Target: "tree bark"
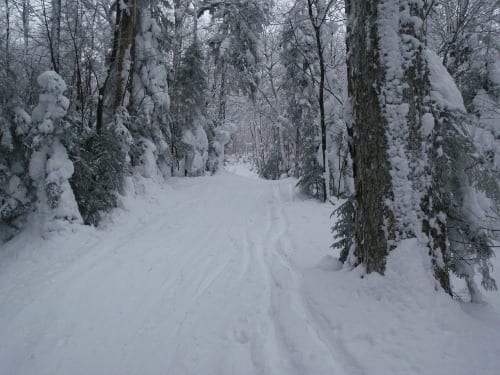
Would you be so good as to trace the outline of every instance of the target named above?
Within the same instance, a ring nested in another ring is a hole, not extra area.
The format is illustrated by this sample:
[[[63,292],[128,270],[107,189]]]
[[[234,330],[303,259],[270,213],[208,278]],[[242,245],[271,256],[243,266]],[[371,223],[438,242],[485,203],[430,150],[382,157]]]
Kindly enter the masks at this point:
[[[52,0],[52,5],[51,28],[51,43],[53,68],[55,72],[59,73],[60,69],[60,54],[61,32],[61,0]]]
[[[116,77],[113,109],[115,110],[121,106],[126,106],[125,100],[127,84],[129,79],[130,70],[133,63],[132,58],[132,50],[135,40],[135,33],[137,17],[138,0],[128,0],[126,3],[126,9],[120,9],[121,14],[120,30],[120,34],[117,52],[116,69]],[[126,66],[127,62],[129,62],[130,66]]]
[[[379,102],[378,91],[382,84],[384,71],[378,58],[378,42],[376,25],[377,19],[377,1],[350,0],[345,2],[348,19],[347,34],[347,49],[348,91],[352,108],[351,154],[354,166],[353,170],[355,186],[356,217],[355,230],[355,254],[359,263],[365,264],[368,272],[384,272],[386,256],[388,252],[388,240],[392,237],[390,233],[385,233],[383,228],[393,221],[383,201],[392,197],[390,167],[387,155],[386,122],[382,114],[382,109]]]
[[[328,193],[327,182],[327,169],[326,150],[327,146],[326,137],[326,121],[324,101],[325,80],[326,74],[326,70],[324,58],[324,52],[321,37],[321,27],[324,21],[323,17],[318,17],[321,9],[317,9],[318,15],[314,17],[313,10],[313,0],[307,0],[308,8],[308,15],[315,34],[315,39],[320,71],[320,78],[318,96],[318,101],[320,113],[321,144],[322,156],[323,180],[322,178],[323,201],[327,200]],[[324,12],[328,11],[325,8]]]
[[[25,52],[25,54],[28,48],[29,36],[30,8],[31,10],[30,1],[28,0],[23,0],[22,5],[22,10],[23,32],[23,39]]]
[[[7,70],[9,70],[10,62],[10,9],[9,0],[5,0],[6,14],[6,38],[5,45],[6,43],[5,54],[5,66]]]
[[[423,4],[409,0],[395,2],[391,0],[347,0],[346,5],[347,16],[348,88],[352,117],[349,127],[350,143],[355,185],[355,255],[359,263],[365,264],[368,272],[384,273],[387,254],[403,240],[413,238],[426,241],[433,265],[435,277],[446,292],[451,293],[447,268],[446,247],[446,227],[440,216],[442,211],[439,181],[435,157],[439,132],[422,133],[424,115],[432,116],[432,103],[430,99],[430,81],[425,53],[424,8]]]

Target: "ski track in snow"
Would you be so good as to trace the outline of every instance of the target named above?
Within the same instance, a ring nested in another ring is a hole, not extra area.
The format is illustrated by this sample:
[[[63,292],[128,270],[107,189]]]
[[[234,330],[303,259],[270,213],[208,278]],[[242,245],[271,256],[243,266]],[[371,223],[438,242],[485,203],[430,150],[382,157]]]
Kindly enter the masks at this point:
[[[212,178],[173,181],[174,193],[184,198],[181,203],[170,204],[122,228],[112,224],[104,231],[96,231],[96,235],[64,269],[49,272],[44,288],[37,291],[25,305],[15,304],[16,287],[2,289],[2,297],[11,304],[1,316],[2,332],[13,341],[0,344],[0,373],[75,374],[82,373],[253,374],[283,374],[330,373],[336,366],[324,344],[317,340],[316,333],[307,326],[302,332],[289,333],[290,324],[300,326],[304,317],[301,309],[291,305],[297,282],[295,273],[281,252],[286,233],[286,225],[277,184],[255,179],[248,179],[224,173]]]
[[[426,370],[405,359],[387,342],[380,341],[380,350],[373,345],[379,338],[373,330],[357,335],[358,321],[351,321],[344,308],[352,296],[341,292],[355,273],[327,272],[316,267],[331,241],[328,231],[331,206],[303,199],[295,192],[293,180],[265,181],[223,172],[216,176],[187,179],[172,178],[166,190],[153,187],[153,198],[139,197],[102,229],[81,228],[43,240],[27,233],[0,249],[0,374],[270,374],[274,375],[333,374],[361,375],[368,374],[427,374]],[[449,359],[445,366],[434,368],[434,375],[452,367],[455,353],[445,352],[436,356]],[[371,358],[365,358],[366,350],[374,350],[373,358],[382,357],[385,364],[370,371]],[[354,300],[372,289],[362,286],[351,291]],[[339,288],[338,303],[325,303],[322,299],[331,298],[335,287]],[[487,365],[480,374],[493,374],[494,362]],[[500,351],[498,343],[491,348],[490,362]],[[404,323],[404,317],[396,315],[394,326]],[[456,373],[472,373],[466,367]],[[410,301],[401,310],[410,309]],[[452,347],[458,354],[463,349]]]

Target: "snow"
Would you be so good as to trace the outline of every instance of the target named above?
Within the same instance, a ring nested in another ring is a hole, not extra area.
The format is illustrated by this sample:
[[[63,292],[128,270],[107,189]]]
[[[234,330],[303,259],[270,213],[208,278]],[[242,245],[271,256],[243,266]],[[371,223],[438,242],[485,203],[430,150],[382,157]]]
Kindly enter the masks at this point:
[[[431,86],[431,97],[444,109],[466,112],[462,96],[453,79],[444,66],[441,60],[437,54],[426,48],[425,53],[427,60],[429,71],[429,78]]]
[[[186,129],[183,133],[182,142],[190,147],[187,153],[185,167],[189,176],[194,176],[203,174],[205,169],[205,165],[208,158],[208,141],[207,136],[201,124],[198,122],[193,130]]]
[[[165,65],[158,50],[158,40],[162,38],[161,29],[157,22],[152,18],[151,13],[147,8],[142,8],[140,14],[140,18],[139,27],[140,31],[135,38],[135,48],[136,58],[139,63],[136,67],[133,92],[136,101],[140,103],[142,113],[149,117],[153,114],[155,110],[160,113],[169,107],[170,103],[170,99],[168,93],[167,70]]]
[[[231,156],[226,156],[230,162],[226,167],[227,171],[236,175],[255,179],[259,178],[258,174],[255,167],[249,164],[242,158],[235,158]]]
[[[420,187],[420,192],[411,181],[414,176],[420,173],[425,160],[419,160],[418,164],[408,156],[407,148],[409,143],[410,130],[408,121],[409,103],[405,102],[403,94],[406,85],[405,70],[409,68],[413,62],[414,53],[418,50],[418,41],[414,37],[411,43],[407,43],[410,36],[401,32],[401,25],[416,21],[410,18],[410,1],[385,0],[378,2],[377,11],[379,15],[377,19],[377,35],[379,39],[380,60],[384,67],[384,81],[379,96],[379,101],[382,105],[383,115],[387,121],[386,136],[388,143],[388,158],[391,167],[390,172],[393,196],[385,200],[385,204],[394,215],[394,222],[392,229],[397,240],[405,238],[414,234],[420,237],[419,218],[421,211],[422,193],[426,187]],[[416,8],[423,4],[413,4]],[[388,227],[383,229],[388,233]]]
[[[381,374],[498,375],[500,315],[499,294],[487,293],[485,305],[462,304],[434,290],[434,281],[428,277],[429,259],[414,240],[407,240],[389,255],[386,276],[373,274],[360,278],[360,271],[342,269],[330,248],[331,205],[305,199],[295,192],[295,179],[267,181],[256,178],[245,163],[239,162],[212,176],[169,179],[166,186],[149,179],[135,180],[135,190],[143,194],[123,197],[123,209],[116,209],[100,229],[75,225],[71,231],[59,232],[44,240],[29,230],[0,248],[0,374],[287,374]]]
[[[229,37],[225,37],[220,44],[219,49],[219,57],[223,57],[226,53],[226,52],[230,47],[231,43],[231,39]]]
[[[37,78],[38,83],[42,89],[42,92],[39,97],[39,102],[32,112],[32,121],[40,123],[39,128],[40,132],[47,134],[52,132],[53,126],[51,119],[54,120],[62,118],[66,113],[69,106],[69,100],[62,95],[66,89],[66,85],[63,79],[54,71],[46,71]]]
[[[424,113],[421,119],[422,127],[421,131],[423,136],[425,137],[429,136],[432,132],[434,128],[435,122],[433,115],[430,113]]]
[[[51,93],[57,94],[61,94],[66,91],[67,87],[63,79],[56,72],[52,71],[46,71],[39,75],[37,79],[37,83],[45,90]]]
[[[489,78],[493,84],[500,86],[500,62],[497,60],[490,65],[492,65],[489,71]]]
[[[63,79],[56,73],[52,71],[47,71],[39,75],[37,81],[42,89],[37,106],[33,109],[32,118],[35,128],[29,164],[29,175],[36,190],[37,198],[37,207],[35,215],[41,232],[49,232],[65,228],[67,223],[83,223],[69,180],[73,174],[74,170],[73,164],[59,136],[67,125],[62,119],[65,115],[70,101],[62,94],[66,89],[66,85]]]
[[[139,144],[141,148],[141,153],[139,159],[139,165],[137,168],[138,172],[144,177],[149,178],[157,175],[156,152],[156,147],[153,142],[152,142],[146,138],[142,137],[139,140]]]

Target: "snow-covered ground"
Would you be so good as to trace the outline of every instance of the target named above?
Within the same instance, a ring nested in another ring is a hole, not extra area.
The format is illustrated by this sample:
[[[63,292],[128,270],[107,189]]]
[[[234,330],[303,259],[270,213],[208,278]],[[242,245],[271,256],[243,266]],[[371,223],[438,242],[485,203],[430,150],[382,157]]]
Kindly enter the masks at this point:
[[[197,178],[171,178],[166,186],[144,181],[136,188],[144,193],[124,200],[124,208],[116,210],[101,229],[78,226],[44,240],[29,232],[0,247],[0,374],[273,374],[409,375],[413,374],[496,375],[500,373],[500,295],[489,292],[483,305],[461,304],[434,290],[426,270],[427,256],[419,253],[410,241],[390,255],[387,276],[373,275],[361,279],[357,271],[342,270],[332,256],[330,231],[332,206],[305,199],[296,193],[293,180],[267,181],[258,179],[240,163],[217,175]]]

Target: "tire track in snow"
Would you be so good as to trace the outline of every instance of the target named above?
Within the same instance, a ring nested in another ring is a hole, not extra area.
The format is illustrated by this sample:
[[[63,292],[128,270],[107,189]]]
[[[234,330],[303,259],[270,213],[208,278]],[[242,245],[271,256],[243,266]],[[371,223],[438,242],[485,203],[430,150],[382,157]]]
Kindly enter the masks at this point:
[[[333,323],[326,318],[326,314],[316,311],[313,307],[306,291],[305,285],[302,274],[286,250],[288,248],[290,253],[297,249],[290,240],[289,225],[289,218],[284,208],[283,193],[278,184],[278,191],[275,195],[279,203],[278,210],[280,218],[283,222],[285,230],[279,240],[279,245],[276,252],[279,256],[287,269],[292,273],[294,281],[294,288],[291,289],[296,293],[291,293],[294,302],[293,305],[306,326],[311,335],[314,337],[329,354],[331,359],[331,364],[337,368],[341,365],[339,370],[340,374],[360,375],[364,374],[364,371],[352,354],[348,351],[339,338],[328,334],[336,331],[332,325]],[[293,201],[293,192],[289,184],[288,195],[288,199]]]
[[[288,223],[284,208],[285,200],[292,198],[291,189],[281,193],[279,183],[222,176],[176,181],[182,188],[172,193],[176,196],[163,207],[146,208],[141,222],[122,221],[105,232],[97,232],[96,247],[54,277],[54,285],[37,295],[36,301],[11,320],[12,331],[26,326],[18,341],[9,347],[9,353],[20,352],[23,340],[30,339],[30,350],[39,356],[37,360],[19,356],[27,368],[39,368],[48,373],[82,373],[81,363],[88,365],[86,373],[136,373],[274,375],[351,373],[340,370],[335,361],[337,350],[330,350],[318,327],[316,317],[310,313],[301,289],[301,274],[286,253],[293,247],[287,237]],[[30,328],[30,324],[41,326],[39,332]],[[98,354],[87,348],[100,347]]]
[[[301,276],[287,255],[285,250],[291,248],[291,244],[287,236],[288,221],[283,208],[284,202],[279,183],[273,190],[273,200],[268,213],[270,224],[268,239],[265,246],[267,250],[265,259],[267,268],[272,280],[271,306],[273,311],[272,318],[276,333],[281,343],[282,350],[287,358],[291,371],[296,374],[304,374],[308,373],[321,374],[343,373],[337,361],[336,356],[326,341],[322,339],[318,329],[312,320],[303,300]],[[289,189],[288,193],[292,198],[292,194]]]

